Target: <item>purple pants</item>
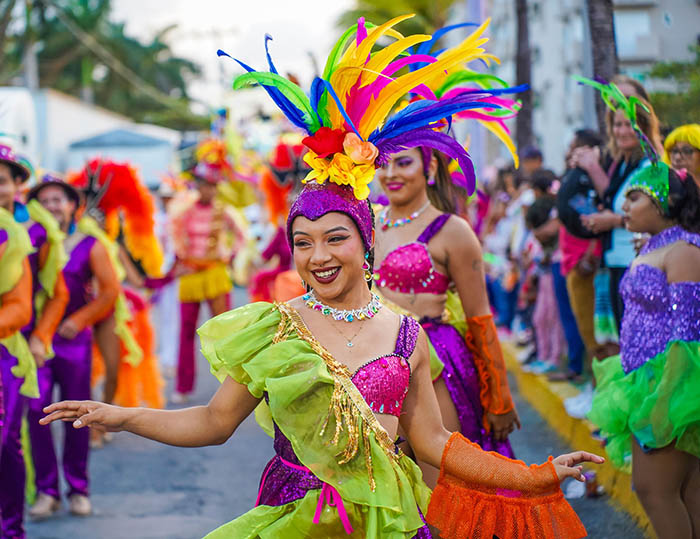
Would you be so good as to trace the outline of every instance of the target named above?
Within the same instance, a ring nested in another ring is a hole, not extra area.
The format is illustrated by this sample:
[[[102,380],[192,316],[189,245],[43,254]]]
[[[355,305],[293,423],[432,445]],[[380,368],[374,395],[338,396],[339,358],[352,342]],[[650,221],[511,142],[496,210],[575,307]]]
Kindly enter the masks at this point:
[[[481,447],[484,451],[495,451],[509,458],[514,458],[514,454],[508,440],[500,442],[494,439],[493,435],[487,432],[483,425],[483,410],[480,398],[480,379],[470,351],[467,347],[464,339],[453,326],[434,319],[423,319],[421,324],[444,367],[442,375],[459,417],[461,434]]]
[[[36,483],[37,491],[59,498],[59,479],[57,459],[50,425],[40,425],[38,420],[45,415],[42,409],[51,403],[54,385],[59,385],[61,400],[90,400],[90,395],[92,348],[92,340],[90,331],[84,331],[70,342],[58,336],[54,338],[55,357],[38,370],[40,398],[30,400],[28,416],[33,461],[36,473]],[[89,446],[89,428],[75,429],[69,421],[63,424],[65,431],[64,446],[62,455],[64,478],[68,485],[68,495],[77,494],[88,495],[88,477],[87,470]]]
[[[11,373],[11,369],[18,361],[8,353],[4,347],[0,346],[0,370],[2,381],[2,399],[4,403],[5,414],[0,443],[0,503],[1,538],[24,538],[23,521],[25,481],[25,470],[20,437],[23,408],[27,399],[20,394],[20,388],[24,379],[17,378]]]
[[[195,338],[201,302],[180,302],[180,338],[176,382],[176,392],[184,394],[190,394],[194,388],[196,370],[195,365]],[[208,301],[213,316],[230,309],[230,297],[228,293],[224,296],[220,296]]]

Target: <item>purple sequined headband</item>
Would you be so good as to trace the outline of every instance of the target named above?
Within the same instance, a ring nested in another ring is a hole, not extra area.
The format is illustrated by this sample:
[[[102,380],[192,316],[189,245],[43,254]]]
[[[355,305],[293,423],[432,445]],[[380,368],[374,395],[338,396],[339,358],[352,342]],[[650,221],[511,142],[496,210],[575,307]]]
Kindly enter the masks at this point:
[[[315,182],[309,182],[304,187],[292,205],[287,222],[287,235],[290,247],[293,251],[292,225],[295,217],[302,216],[314,221],[328,213],[335,212],[343,213],[352,219],[360,232],[365,249],[369,252],[372,246],[372,239],[373,221],[368,201],[355,198],[352,187],[329,183],[319,184]]]

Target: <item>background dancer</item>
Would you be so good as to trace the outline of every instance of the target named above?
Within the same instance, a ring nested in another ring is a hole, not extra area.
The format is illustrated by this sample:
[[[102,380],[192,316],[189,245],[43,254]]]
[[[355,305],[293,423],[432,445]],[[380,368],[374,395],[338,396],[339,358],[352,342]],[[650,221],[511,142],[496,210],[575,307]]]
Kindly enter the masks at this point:
[[[22,328],[22,336],[28,345],[31,355],[23,368],[7,358],[2,363],[2,374],[4,378],[6,417],[4,450],[0,459],[0,513],[2,517],[2,535],[10,537],[24,537],[23,521],[26,474],[21,438],[21,431],[27,398],[39,397],[36,369],[53,356],[52,339],[68,302],[68,293],[62,273],[62,269],[67,259],[63,245],[64,235],[55,219],[36,201],[30,201],[26,206],[17,200],[20,187],[29,177],[29,171],[15,156],[9,146],[0,146],[0,174],[6,196],[4,207],[10,211],[15,219],[28,233],[33,251],[28,257],[32,283],[32,320]],[[17,375],[23,370],[24,376]]]
[[[598,384],[589,418],[599,425],[607,441],[606,451],[615,465],[628,468],[631,460],[634,488],[660,539],[697,537],[700,530],[700,398],[696,389],[700,383],[700,194],[691,176],[679,175],[662,163],[655,163],[639,169],[631,176],[625,189],[624,213],[627,230],[653,234],[621,281],[621,293],[625,306],[620,337],[620,354],[593,364]]]
[[[76,213],[80,206],[80,195],[76,189],[58,178],[49,178],[29,191],[28,200],[36,200],[52,214],[66,235],[65,244],[69,259],[63,271],[70,297],[65,313],[52,342],[55,356],[38,370],[40,397],[29,404],[28,419],[38,498],[29,515],[35,518],[48,518],[61,507],[58,485],[58,465],[51,428],[38,424],[42,407],[51,400],[54,386],[58,385],[62,396],[69,398],[88,398],[90,394],[90,379],[92,356],[92,325],[112,310],[119,292],[119,284],[106,249],[96,238],[79,231],[76,222]],[[69,488],[68,493],[71,513],[78,515],[91,514],[87,468],[89,431],[78,432],[67,427],[62,455],[64,476]],[[92,298],[89,294],[90,290],[96,292]],[[93,279],[96,284],[96,291],[92,287]]]

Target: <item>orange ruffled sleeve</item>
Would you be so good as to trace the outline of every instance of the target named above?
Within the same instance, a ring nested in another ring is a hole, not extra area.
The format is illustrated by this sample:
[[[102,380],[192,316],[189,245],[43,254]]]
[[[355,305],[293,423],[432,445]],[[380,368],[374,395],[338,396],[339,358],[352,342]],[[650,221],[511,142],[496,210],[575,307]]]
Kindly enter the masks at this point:
[[[466,343],[473,356],[475,364],[480,376],[480,398],[484,411],[499,415],[510,412],[514,406],[508,383],[507,371],[492,314],[467,318],[468,328]]]
[[[440,537],[447,538],[491,539],[495,536],[506,539],[578,539],[587,536],[585,528],[574,511],[565,499],[551,459],[545,464],[528,466],[522,462],[509,459],[494,452],[485,452],[458,433],[453,433],[444,449],[438,483],[432,495],[426,519],[428,523],[440,530]]]
[[[27,257],[22,262],[23,269],[22,275],[16,285],[10,290],[3,294],[0,300],[0,340],[8,337],[15,333],[31,321],[32,313],[32,277],[31,270]]]

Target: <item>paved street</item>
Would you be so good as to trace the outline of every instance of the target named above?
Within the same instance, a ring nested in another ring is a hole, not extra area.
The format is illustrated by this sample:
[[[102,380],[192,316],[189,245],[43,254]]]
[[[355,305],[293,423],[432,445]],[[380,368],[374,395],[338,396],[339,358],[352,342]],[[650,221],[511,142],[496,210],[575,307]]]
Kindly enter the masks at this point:
[[[84,519],[70,517],[65,511],[55,519],[40,523],[28,523],[28,539],[156,539],[189,539],[198,537],[246,511],[254,504],[261,470],[272,454],[270,440],[250,417],[224,446],[196,449],[174,448],[138,438],[128,433],[119,433],[104,449],[92,452],[90,466],[94,515]],[[524,429],[511,437],[517,457],[529,462],[542,461],[548,454],[557,454],[568,450],[531,407],[524,403],[516,391],[515,395]],[[613,538],[640,539],[644,537],[630,519],[609,505],[605,498],[596,500],[585,499],[572,500],[572,504],[583,520],[592,538]],[[208,372],[206,362],[199,358],[197,392],[192,404],[205,404],[219,384]]]

